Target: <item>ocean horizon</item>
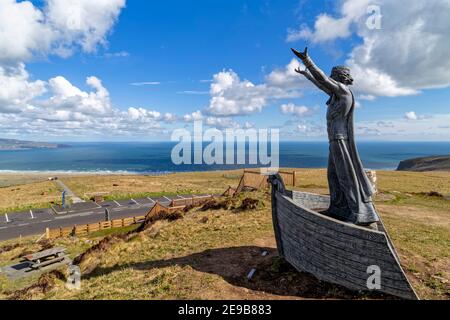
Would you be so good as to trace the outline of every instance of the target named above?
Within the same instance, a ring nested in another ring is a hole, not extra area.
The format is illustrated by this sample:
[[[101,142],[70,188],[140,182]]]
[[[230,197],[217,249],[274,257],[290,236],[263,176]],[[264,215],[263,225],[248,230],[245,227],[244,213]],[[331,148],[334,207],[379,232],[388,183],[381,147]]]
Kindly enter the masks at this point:
[[[5,151],[0,151],[0,173],[30,173],[105,174],[128,174],[155,175],[179,172],[230,170],[236,169],[261,167],[261,164],[251,165],[176,165],[172,163],[171,156],[172,148],[177,144],[174,142],[58,142],[68,146],[54,149],[36,149]],[[380,170],[395,170],[400,162],[407,159],[431,156],[450,155],[450,142],[392,142],[364,141],[357,144],[363,164],[367,169]],[[280,145],[280,167],[291,168],[326,168],[328,161],[328,142],[304,142],[282,141]],[[246,151],[248,157],[248,147]]]

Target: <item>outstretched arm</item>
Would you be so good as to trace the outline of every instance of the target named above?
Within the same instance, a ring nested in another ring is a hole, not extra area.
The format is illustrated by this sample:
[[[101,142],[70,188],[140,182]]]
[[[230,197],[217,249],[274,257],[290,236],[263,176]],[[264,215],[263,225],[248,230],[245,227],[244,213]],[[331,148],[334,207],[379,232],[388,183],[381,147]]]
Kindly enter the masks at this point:
[[[299,68],[295,70],[298,73],[304,76],[309,80],[317,87],[321,90],[323,91],[330,96],[334,93],[324,86],[318,81],[317,81],[308,69],[302,70]]]
[[[325,75],[325,74],[321,69],[317,67],[308,54],[308,48],[306,48],[304,54],[292,48],[292,50],[296,56],[300,58],[315,80],[323,87],[330,92],[335,93],[342,91],[342,89],[338,82]]]

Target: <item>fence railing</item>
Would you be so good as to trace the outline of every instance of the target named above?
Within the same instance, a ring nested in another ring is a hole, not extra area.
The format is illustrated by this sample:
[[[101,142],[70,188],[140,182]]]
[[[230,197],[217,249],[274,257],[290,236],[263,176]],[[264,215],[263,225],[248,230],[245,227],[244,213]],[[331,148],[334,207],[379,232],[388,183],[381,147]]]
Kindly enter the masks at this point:
[[[195,206],[199,205],[208,200],[215,198],[211,194],[206,196],[196,196],[181,198],[172,200],[168,208],[157,202],[155,204],[152,208],[145,216],[141,216],[105,221],[89,224],[77,225],[69,227],[53,229],[47,228],[45,233],[46,239],[52,239],[70,236],[83,236],[95,232],[107,229],[126,227],[135,224],[144,222],[147,216],[159,213],[162,211],[172,212],[182,210],[187,206],[193,205]]]
[[[75,236],[82,236],[87,235],[91,233],[96,232],[107,229],[117,228],[130,226],[138,223],[142,223],[145,219],[145,216],[137,216],[133,217],[108,221],[103,221],[95,223],[82,225],[77,225],[69,227],[53,229],[46,228],[46,239],[53,239],[62,237]]]
[[[172,207],[192,206],[196,206],[201,204],[206,201],[209,200],[213,199],[215,197],[212,195],[207,195],[203,196],[198,196],[186,197],[179,199],[173,199],[169,206]]]

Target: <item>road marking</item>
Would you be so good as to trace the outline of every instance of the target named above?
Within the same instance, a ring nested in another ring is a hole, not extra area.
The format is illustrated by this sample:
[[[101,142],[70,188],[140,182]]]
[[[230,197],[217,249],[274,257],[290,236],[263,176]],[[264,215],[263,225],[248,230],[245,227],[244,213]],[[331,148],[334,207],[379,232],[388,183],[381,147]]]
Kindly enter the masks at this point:
[[[30,225],[28,224],[30,223],[23,223],[25,224],[20,224],[16,226],[19,227]]]
[[[166,199],[170,202],[172,202],[172,199],[169,198],[165,196],[162,197]]]
[[[93,214],[95,212],[89,211],[91,212],[87,212],[79,214],[78,216],[88,216]]]
[[[44,220],[41,222],[51,222],[53,220]]]
[[[178,195],[176,196],[182,199],[188,199],[182,196]]]
[[[151,201],[153,202],[151,203],[155,203],[155,202],[152,198],[148,197],[146,198],[149,199]]]
[[[7,223],[11,222],[10,221],[7,213],[5,214],[6,222]]]
[[[7,229],[7,227],[0,227],[0,230]]]
[[[131,200],[131,201],[138,205],[140,205],[136,200],[132,199]]]
[[[64,219],[69,219],[73,217],[82,217],[91,215],[95,212],[92,211],[88,211],[90,212],[85,212],[77,214],[73,214],[65,216],[61,216],[54,218],[59,220]]]
[[[30,210],[31,219],[34,219],[35,218],[31,209]]]
[[[123,206],[121,204],[114,200],[113,201],[114,203],[120,207]]]

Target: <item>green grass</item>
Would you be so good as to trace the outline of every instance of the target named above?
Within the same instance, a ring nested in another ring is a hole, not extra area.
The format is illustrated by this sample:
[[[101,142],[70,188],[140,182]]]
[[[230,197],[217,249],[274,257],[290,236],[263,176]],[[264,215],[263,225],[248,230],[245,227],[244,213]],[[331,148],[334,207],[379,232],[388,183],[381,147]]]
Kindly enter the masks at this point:
[[[12,213],[26,211],[38,209],[46,209],[51,207],[51,204],[49,203],[43,203],[39,204],[30,204],[26,205],[18,206],[2,209],[0,209],[0,215],[4,215],[7,213]]]
[[[265,292],[249,289],[231,282],[218,274],[209,272],[210,268],[222,264],[226,267],[228,262],[238,260],[238,264],[242,264],[241,255],[235,260],[231,256],[220,257],[214,265],[210,265],[209,255],[205,250],[218,251],[249,246],[265,247],[274,245],[270,197],[266,191],[245,194],[240,197],[249,197],[264,200],[263,204],[257,210],[245,212],[229,210],[207,211],[194,210],[186,214],[185,218],[172,223],[160,224],[155,232],[137,236],[131,240],[116,244],[98,257],[98,268],[93,276],[83,278],[82,292],[69,292],[62,286],[45,296],[41,295],[35,298],[66,299],[209,299],[229,298],[233,299],[270,298]],[[397,249],[408,277],[423,299],[450,299],[449,286],[444,281],[449,278],[450,262],[450,234],[447,222],[450,216],[450,201],[439,197],[432,197],[419,193],[434,190],[445,195],[449,194],[447,174],[405,174],[393,172],[380,172],[380,189],[393,196],[392,200],[377,201],[383,211],[383,219]],[[233,172],[222,174],[175,175],[168,177],[147,178],[134,189],[134,180],[140,181],[143,177],[133,177],[132,181],[101,179],[96,190],[112,192],[105,200],[119,200],[133,198],[172,196],[177,193],[192,194],[215,192],[218,186],[227,185],[237,186],[239,174]],[[137,227],[131,226],[126,228],[108,229],[79,238],[70,237],[56,240],[55,245],[66,247],[71,257],[75,257],[107,236],[126,233]],[[299,174],[299,189],[303,191],[326,192],[326,171],[308,170]],[[16,283],[9,283],[0,274],[0,300],[6,291],[24,286],[37,279]],[[9,264],[10,259],[29,246],[25,246],[10,253],[0,254],[0,261]],[[91,182],[87,177],[85,182],[80,180],[79,186],[89,186]],[[107,189],[114,183],[120,184],[121,190]],[[269,267],[275,270],[280,267],[276,261]],[[164,264],[172,259],[182,259],[176,263]],[[203,262],[202,268],[194,269]],[[235,184],[230,183],[231,179],[236,180]],[[247,265],[251,268],[254,260]],[[241,276],[245,277],[245,269]]]
[[[433,226],[399,217],[388,216],[383,218],[395,243],[403,249],[420,255],[431,261],[435,260],[437,258],[450,258],[450,233],[448,228]]]
[[[114,228],[106,229],[95,232],[89,234],[88,237],[92,239],[95,238],[105,237],[111,235],[116,235],[125,234],[131,231],[133,231],[139,227],[139,224],[135,224],[130,226],[118,228]]]
[[[416,206],[423,207],[441,210],[450,210],[450,200],[442,197],[430,196],[423,194],[417,194],[411,193],[413,194],[397,193],[389,193],[396,197],[393,199],[384,203],[393,205]]]

